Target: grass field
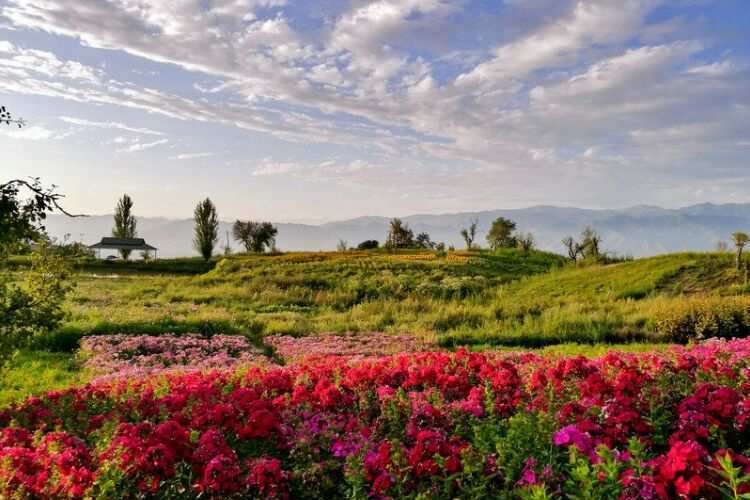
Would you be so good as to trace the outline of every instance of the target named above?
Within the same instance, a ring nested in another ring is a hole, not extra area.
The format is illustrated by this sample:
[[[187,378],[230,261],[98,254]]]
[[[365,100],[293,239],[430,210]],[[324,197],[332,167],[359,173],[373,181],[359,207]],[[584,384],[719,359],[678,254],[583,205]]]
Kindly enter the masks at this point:
[[[750,300],[747,286],[740,285],[729,254],[682,253],[607,265],[573,266],[557,255],[541,252],[526,254],[507,249],[499,252],[452,252],[443,256],[432,252],[402,252],[290,253],[277,255],[235,256],[212,263],[200,274],[195,259],[165,261],[144,269],[143,264],[113,268],[79,267],[75,277],[77,285],[67,302],[68,318],[60,329],[14,360],[0,386],[0,404],[34,393],[86,381],[74,356],[80,337],[91,334],[231,333],[244,335],[259,343],[262,336],[278,334],[302,336],[323,332],[379,332],[416,334],[450,349],[464,344],[475,350],[540,348],[548,352],[600,355],[615,344],[626,350],[650,350],[668,342],[690,338],[694,330],[745,335],[750,324]]]
[[[369,253],[297,253],[272,256],[236,257],[222,260],[213,270],[199,276],[138,274],[103,275],[83,273],[77,277],[78,285],[69,302],[70,318],[55,339],[63,348],[83,335],[93,333],[227,332],[258,336],[276,334],[305,335],[318,332],[372,331],[407,332],[428,336],[444,345],[483,344],[535,347],[567,342],[668,341],[655,323],[660,313],[690,296],[741,295],[747,290],[738,286],[730,255],[708,254],[676,254],[609,265],[569,266],[559,256],[538,252],[526,255],[512,250],[489,254],[457,252],[441,258],[430,252],[395,254]]]

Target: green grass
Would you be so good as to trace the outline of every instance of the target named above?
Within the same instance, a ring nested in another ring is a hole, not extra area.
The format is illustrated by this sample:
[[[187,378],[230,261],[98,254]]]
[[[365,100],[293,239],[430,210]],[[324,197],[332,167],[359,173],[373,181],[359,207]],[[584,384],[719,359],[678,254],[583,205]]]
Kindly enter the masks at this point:
[[[555,254],[509,250],[498,252],[454,252],[444,256],[429,252],[387,252],[305,253],[233,257],[206,264],[194,259],[162,261],[150,268],[141,263],[118,263],[104,273],[77,265],[76,288],[65,305],[69,316],[62,327],[13,359],[0,380],[0,406],[37,394],[87,382],[73,355],[81,337],[89,334],[190,332],[243,334],[255,341],[270,334],[308,335],[320,332],[377,331],[418,334],[445,347],[469,346],[472,350],[511,350],[536,349],[542,353],[599,356],[610,350],[647,351],[665,349],[673,339],[664,332],[680,331],[680,340],[687,339],[696,320],[705,328],[705,319],[716,310],[716,325],[738,332],[750,324],[750,288],[741,284],[730,255],[705,253],[674,254],[607,265],[572,266]],[[19,280],[24,265],[17,266]]]
[[[661,335],[653,320],[659,312],[679,304],[687,294],[734,294],[743,292],[737,285],[738,278],[732,267],[732,258],[726,254],[685,253],[667,255],[608,265],[594,265],[582,267],[568,266],[543,274],[523,278],[514,283],[499,287],[482,324],[474,328],[458,328],[439,339],[445,345],[479,344],[514,345],[537,347],[566,342],[610,343],[633,341],[671,341]]]
[[[19,353],[11,359],[6,369],[0,371],[0,407],[23,400],[29,396],[45,393],[49,391],[63,389],[75,385],[87,383],[87,375],[80,368],[73,353],[53,353],[42,351],[31,351],[27,350]]]
[[[51,348],[69,349],[81,335],[94,333],[134,332],[150,333],[191,331],[241,333],[251,336],[279,333],[301,335],[325,331],[356,331],[377,330],[420,333],[430,335],[483,321],[483,314],[476,312],[489,303],[498,287],[524,276],[545,272],[564,263],[560,256],[535,251],[527,255],[512,250],[496,253],[457,253],[441,258],[430,252],[416,252],[389,254],[380,252],[306,253],[258,256],[238,256],[223,260],[210,272],[197,276],[129,274],[103,276],[81,273],[76,277],[77,287],[68,302],[69,320],[48,343]]]
[[[198,275],[131,273],[101,275],[81,272],[77,277],[78,286],[66,305],[70,317],[61,329],[37,347],[65,352],[74,349],[80,337],[88,334],[190,332],[243,334],[255,339],[272,334],[308,335],[319,332],[374,331],[415,333],[437,341],[443,346],[476,345],[515,346],[534,348],[573,342],[582,344],[671,341],[656,326],[655,317],[684,301],[684,295],[736,295],[748,291],[738,286],[730,255],[703,253],[674,254],[607,265],[570,266],[560,256],[542,252],[523,254],[513,249],[496,252],[457,252],[439,256],[432,252],[397,252],[297,253],[231,257],[220,261],[211,271]]]

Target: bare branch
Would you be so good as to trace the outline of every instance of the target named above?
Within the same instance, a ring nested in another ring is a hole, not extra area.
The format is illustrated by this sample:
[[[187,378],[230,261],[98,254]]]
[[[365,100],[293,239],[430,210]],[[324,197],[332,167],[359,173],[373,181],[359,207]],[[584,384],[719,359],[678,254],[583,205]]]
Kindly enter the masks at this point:
[[[58,199],[59,200],[65,196],[53,191],[56,186],[53,185],[51,189],[45,190],[38,185],[21,179],[14,179],[0,185],[0,191],[4,188],[13,185],[18,185],[23,186],[39,196],[41,196],[48,200],[51,205],[65,215],[72,218],[83,217],[88,217],[88,214],[72,214],[59,205]]]

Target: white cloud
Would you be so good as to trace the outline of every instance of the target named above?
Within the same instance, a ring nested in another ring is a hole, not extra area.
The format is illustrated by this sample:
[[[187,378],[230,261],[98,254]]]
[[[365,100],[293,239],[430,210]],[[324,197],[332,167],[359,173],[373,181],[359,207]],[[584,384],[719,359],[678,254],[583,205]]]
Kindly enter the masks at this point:
[[[536,177],[552,178],[575,171],[584,182],[602,182],[595,175],[617,175],[625,168],[638,180],[638,173],[661,168],[704,169],[720,151],[729,157],[744,147],[743,124],[748,119],[750,73],[741,55],[716,49],[689,29],[690,18],[653,22],[648,14],[667,0],[508,0],[491,21],[470,16],[460,25],[452,23],[471,2],[439,0],[358,0],[346,3],[333,2],[311,6],[322,26],[310,31],[306,23],[294,23],[295,6],[272,0],[233,0],[170,2],[143,0],[88,0],[82,3],[59,0],[8,0],[0,15],[17,28],[41,30],[78,39],[83,45],[127,52],[155,63],[173,63],[192,72],[189,94],[151,79],[152,89],[111,78],[106,71],[45,52],[0,42],[0,91],[21,95],[39,95],[88,104],[122,106],[160,115],[192,123],[217,123],[296,142],[346,146],[348,158],[362,157],[362,163],[341,160],[325,164],[313,162],[302,153],[282,161],[267,159],[253,166],[253,176],[281,175],[376,185],[431,185],[446,189],[505,192],[520,196]],[[139,125],[62,118],[70,124],[158,136],[164,134]],[[168,158],[182,160],[204,157],[207,153],[181,153]],[[519,19],[503,19],[504,11],[527,13]],[[121,143],[137,152],[152,143]],[[732,157],[723,159],[736,167],[740,163]]]
[[[204,152],[202,153],[185,153],[172,156],[169,157],[170,160],[188,160],[202,158],[210,157],[214,155],[214,153],[208,152]]]
[[[15,129],[7,133],[7,135],[16,139],[31,140],[43,140],[52,138],[56,133],[42,126],[35,125],[33,126],[29,126],[19,129]]]
[[[147,143],[137,142],[125,148],[117,150],[118,153],[131,153],[143,151],[158,146],[168,143],[168,139],[162,139],[151,142]]]
[[[116,122],[100,122],[65,116],[59,116],[60,120],[67,123],[84,127],[89,127],[109,129],[116,129],[139,134],[159,136],[163,136],[164,133],[145,128],[132,127],[122,123]]]

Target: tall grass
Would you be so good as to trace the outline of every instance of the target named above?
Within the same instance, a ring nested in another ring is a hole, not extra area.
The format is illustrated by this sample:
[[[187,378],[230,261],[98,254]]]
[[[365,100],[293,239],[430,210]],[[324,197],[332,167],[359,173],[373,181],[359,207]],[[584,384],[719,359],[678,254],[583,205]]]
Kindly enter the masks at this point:
[[[373,252],[303,253],[234,257],[220,261],[213,270],[198,276],[176,276],[137,274],[101,277],[81,273],[77,290],[68,303],[70,319],[50,342],[62,349],[70,348],[80,336],[91,333],[222,332],[244,334],[254,338],[272,334],[306,335],[325,331],[365,331],[408,332],[433,337],[445,346],[489,344],[504,346],[542,346],[568,342],[669,341],[672,336],[656,324],[657,312],[679,306],[685,295],[742,293],[731,270],[731,257],[717,254],[677,254],[614,264],[579,267],[564,264],[561,256],[539,252],[523,254],[512,249],[498,252],[455,252],[442,257],[430,252],[393,253]]]

